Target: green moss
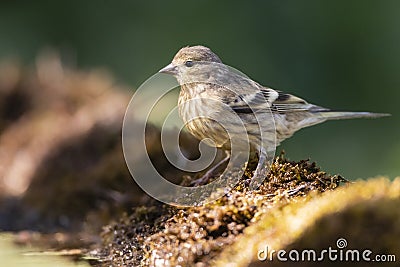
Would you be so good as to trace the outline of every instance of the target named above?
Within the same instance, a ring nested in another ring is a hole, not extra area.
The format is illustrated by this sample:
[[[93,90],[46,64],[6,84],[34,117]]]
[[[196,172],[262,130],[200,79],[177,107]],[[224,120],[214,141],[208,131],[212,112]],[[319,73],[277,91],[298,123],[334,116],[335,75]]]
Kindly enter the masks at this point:
[[[275,207],[262,217],[258,222],[247,228],[242,236],[237,239],[235,243],[220,254],[212,265],[219,266],[226,266],[229,262],[230,266],[262,266],[267,263],[258,261],[256,252],[266,246],[275,250],[284,249],[288,252],[292,249],[312,248],[318,250],[326,249],[330,246],[336,248],[336,239],[345,238],[351,247],[361,249],[367,248],[376,253],[398,253],[398,241],[400,237],[400,212],[398,208],[400,204],[400,177],[392,182],[383,178],[377,178],[367,181],[359,181],[325,194],[307,198],[303,201],[290,203],[284,207]],[[283,266],[276,262],[268,262],[268,266]],[[302,266],[314,266],[309,261]],[[330,262],[324,262],[324,267],[328,264],[338,264]],[[361,262],[359,266],[364,266],[365,262]]]
[[[104,244],[102,248],[96,251],[97,255],[102,255],[101,260],[115,264],[128,265],[142,265],[191,266],[196,263],[210,263],[220,254],[223,249],[234,243],[247,227],[257,222],[274,208],[281,207],[293,202],[303,201],[311,196],[336,188],[344,179],[338,176],[331,176],[317,168],[315,164],[308,161],[292,162],[281,156],[276,158],[266,179],[259,189],[255,191],[247,190],[251,173],[250,168],[241,180],[236,189],[214,202],[200,207],[183,208],[181,209],[159,204],[138,209],[131,215],[107,227],[103,235]]]

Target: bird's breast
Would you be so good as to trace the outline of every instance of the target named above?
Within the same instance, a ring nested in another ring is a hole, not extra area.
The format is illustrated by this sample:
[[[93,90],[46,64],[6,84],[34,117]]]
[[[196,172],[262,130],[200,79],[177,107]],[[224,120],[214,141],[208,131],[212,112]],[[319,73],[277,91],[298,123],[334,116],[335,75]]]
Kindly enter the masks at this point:
[[[221,103],[217,103],[220,101],[212,97],[212,95],[207,95],[207,85],[199,84],[194,85],[189,85],[181,86],[181,89],[178,101],[178,106],[179,114],[189,132],[197,138],[201,140],[208,138],[213,140],[215,146],[220,147],[224,146],[229,141],[229,137],[226,131],[219,122],[220,117],[219,115]]]

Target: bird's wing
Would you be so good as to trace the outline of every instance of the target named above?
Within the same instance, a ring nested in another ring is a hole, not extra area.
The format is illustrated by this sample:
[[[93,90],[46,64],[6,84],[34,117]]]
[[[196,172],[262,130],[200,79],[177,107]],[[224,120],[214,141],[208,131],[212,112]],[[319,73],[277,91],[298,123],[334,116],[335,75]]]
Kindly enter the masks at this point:
[[[240,113],[249,113],[256,112],[260,110],[270,109],[274,112],[282,113],[304,111],[327,111],[327,109],[311,104],[300,98],[293,95],[289,94],[269,88],[265,87],[261,87],[260,89],[254,92],[245,94],[236,95],[233,99],[231,95],[226,101],[232,108],[235,112]]]
[[[316,112],[322,111],[326,111],[330,110],[328,109],[308,103],[307,101],[296,96],[279,91],[277,91],[278,93],[278,97],[272,104],[272,110],[281,113],[294,112],[303,111]]]
[[[259,110],[265,110],[271,108],[272,103],[278,98],[278,92],[272,89],[266,88],[261,88],[263,89],[251,92],[239,94],[231,94],[222,100],[226,103],[237,113],[251,113],[255,112]]]

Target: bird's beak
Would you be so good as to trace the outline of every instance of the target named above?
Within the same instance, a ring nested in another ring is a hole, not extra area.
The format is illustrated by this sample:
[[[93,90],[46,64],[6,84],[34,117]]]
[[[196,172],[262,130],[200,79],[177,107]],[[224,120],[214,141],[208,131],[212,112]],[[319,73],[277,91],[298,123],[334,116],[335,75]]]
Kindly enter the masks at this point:
[[[172,63],[159,70],[159,73],[163,73],[167,74],[176,75],[178,72],[176,65],[175,67]]]

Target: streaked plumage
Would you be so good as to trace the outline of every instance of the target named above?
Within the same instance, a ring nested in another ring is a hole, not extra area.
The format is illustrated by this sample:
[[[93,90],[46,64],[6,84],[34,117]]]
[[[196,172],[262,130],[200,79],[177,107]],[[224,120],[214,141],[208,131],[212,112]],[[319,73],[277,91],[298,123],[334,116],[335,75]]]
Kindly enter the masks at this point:
[[[345,112],[335,111],[308,103],[304,100],[298,97],[260,85],[256,82],[224,65],[217,55],[208,48],[203,46],[195,46],[191,47],[185,47],[178,51],[171,63],[159,72],[171,74],[176,77],[181,87],[178,103],[180,116],[187,125],[188,130],[199,139],[209,138],[213,140],[216,146],[230,150],[228,132],[234,135],[238,124],[244,123],[249,137],[251,149],[260,153],[260,130],[254,114],[260,114],[263,119],[259,120],[262,125],[263,132],[267,131],[266,135],[271,137],[267,146],[277,145],[302,128],[317,124],[331,119],[374,118],[388,115],[368,112]],[[209,113],[212,110],[228,129],[224,130],[216,121],[205,118],[190,119]],[[234,113],[238,115],[241,121],[228,119],[226,110],[216,103],[228,106]],[[255,174],[260,173],[259,169],[265,163],[260,161]],[[187,102],[194,99],[199,99],[195,101]]]

